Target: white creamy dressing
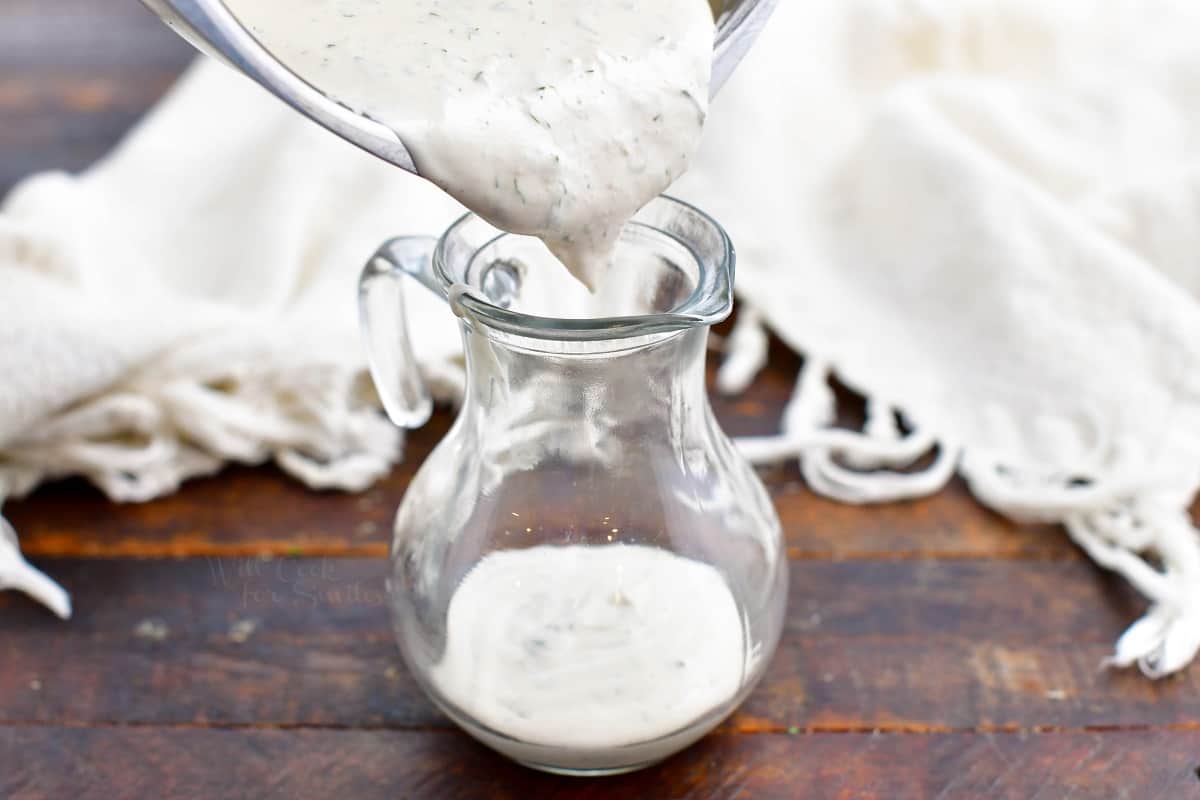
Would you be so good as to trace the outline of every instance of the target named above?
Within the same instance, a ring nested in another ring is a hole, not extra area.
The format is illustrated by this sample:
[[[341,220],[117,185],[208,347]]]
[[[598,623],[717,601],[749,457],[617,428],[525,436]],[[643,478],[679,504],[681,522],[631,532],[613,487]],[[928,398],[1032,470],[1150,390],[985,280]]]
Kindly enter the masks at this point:
[[[580,281],[593,290],[607,271],[621,226],[684,171],[699,143],[707,105],[714,28],[707,0],[225,0],[235,15],[286,65],[326,95],[394,129],[408,148],[420,173],[502,230],[538,236]],[[447,700],[493,730],[523,742],[594,750],[646,742],[672,734],[737,698],[748,665],[744,632],[736,602],[720,573],[710,566],[656,548],[621,545],[540,547],[490,553],[467,574],[449,602],[445,653],[431,673],[436,688]]]
[[[527,743],[592,750],[633,745],[671,734],[735,699],[747,668],[743,626],[734,597],[720,573],[709,565],[648,546],[615,544],[597,547],[545,546],[493,552],[482,559],[463,580],[449,603],[445,654],[430,674],[435,687],[446,699],[496,732]]]
[[[707,0],[237,0],[224,0],[233,13],[282,62],[326,95],[396,130],[414,158],[418,172],[504,231],[537,235],[580,281],[594,289],[606,269],[621,226],[684,171],[699,145],[707,105],[714,26]]]

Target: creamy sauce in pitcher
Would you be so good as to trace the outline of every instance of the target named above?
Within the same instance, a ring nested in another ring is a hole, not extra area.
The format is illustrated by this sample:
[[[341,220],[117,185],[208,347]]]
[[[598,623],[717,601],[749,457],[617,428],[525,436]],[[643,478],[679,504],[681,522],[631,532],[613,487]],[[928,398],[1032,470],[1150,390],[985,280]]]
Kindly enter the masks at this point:
[[[714,26],[706,0],[233,0],[225,3],[267,48],[296,73],[335,100],[394,129],[407,146],[421,175],[435,182],[470,209],[504,230],[539,236],[577,278],[593,289],[608,265],[620,229],[639,208],[663,191],[685,168],[699,144],[707,104]]]
[[[489,553],[465,577],[449,603],[445,654],[430,674],[434,684],[446,699],[492,730],[521,742],[596,752],[647,743],[679,731],[712,710],[725,708],[734,700],[756,658],[746,652],[744,627],[735,599],[721,574],[713,566],[648,546],[617,544],[602,546],[543,546]]]

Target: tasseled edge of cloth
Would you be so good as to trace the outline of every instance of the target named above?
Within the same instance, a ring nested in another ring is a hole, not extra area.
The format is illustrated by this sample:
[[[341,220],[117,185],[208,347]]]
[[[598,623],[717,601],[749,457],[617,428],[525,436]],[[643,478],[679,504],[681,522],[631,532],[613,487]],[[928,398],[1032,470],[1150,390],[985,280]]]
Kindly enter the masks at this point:
[[[1098,565],[1120,574],[1151,602],[1147,613],[1127,629],[1104,664],[1119,667],[1137,666],[1145,676],[1156,680],[1189,665],[1200,647],[1200,539],[1188,515],[1186,493],[1162,491],[1163,483],[1144,473],[1126,482],[1114,480],[1080,480],[1081,475],[1027,475],[964,450],[958,443],[934,436],[912,420],[887,398],[867,396],[865,424],[860,432],[835,427],[836,399],[829,381],[834,372],[827,361],[808,356],[782,418],[780,435],[738,438],[739,449],[750,462],[759,465],[797,459],[806,482],[815,492],[852,504],[878,503],[931,495],[941,490],[956,472],[963,475],[977,500],[1016,520],[1058,523]],[[768,338],[760,314],[742,304],[736,325],[724,341],[724,359],[716,379],[721,392],[735,395],[748,387],[767,360]]]
[[[7,499],[21,497],[46,480],[70,476],[83,476],[116,502],[141,502],[172,493],[188,478],[212,474],[227,462],[255,465],[270,461],[311,488],[362,491],[386,474],[401,456],[402,433],[382,415],[365,369],[334,365],[305,365],[276,369],[260,364],[219,363],[201,375],[163,379],[164,369],[151,378],[144,374],[103,395],[75,405],[0,448],[0,511]],[[63,588],[21,556],[16,530],[0,515],[0,589],[20,590],[65,619],[71,616],[71,600]],[[454,400],[461,394],[462,374],[458,365],[446,364],[422,369],[436,398]]]
[[[978,501],[1017,520],[1057,522],[1096,563],[1123,576],[1151,602],[1148,612],[1122,635],[1106,665],[1126,667],[1136,664],[1147,677],[1159,678],[1184,668],[1200,648],[1200,541],[1186,511],[1188,498],[1160,490],[1151,475],[1128,481],[1080,482],[1077,475],[1023,475],[925,431],[888,398],[868,397],[866,421],[861,432],[834,427],[836,400],[829,381],[833,372],[829,362],[809,356],[783,415],[780,435],[737,439],[737,445],[750,462],[763,465],[797,458],[807,484],[817,492],[846,503],[865,504],[920,497],[939,492],[956,472],[963,475]],[[224,364],[209,375],[157,382],[134,379],[123,388],[65,410],[39,428],[0,449],[0,502],[22,496],[44,480],[71,475],[84,476],[116,501],[137,502],[172,493],[187,478],[213,473],[226,461],[253,464],[271,461],[310,487],[361,491],[380,478],[400,458],[401,434],[381,414],[363,370],[343,367],[305,367],[288,370],[237,369]],[[736,325],[723,342],[724,360],[717,377],[718,391],[733,395],[746,389],[767,361],[768,337],[760,314],[743,304]],[[12,527],[0,516],[0,588],[21,590],[65,619],[71,615],[70,597],[57,583],[23,559]],[[423,369],[436,397],[452,400],[461,395],[462,373],[456,365]]]

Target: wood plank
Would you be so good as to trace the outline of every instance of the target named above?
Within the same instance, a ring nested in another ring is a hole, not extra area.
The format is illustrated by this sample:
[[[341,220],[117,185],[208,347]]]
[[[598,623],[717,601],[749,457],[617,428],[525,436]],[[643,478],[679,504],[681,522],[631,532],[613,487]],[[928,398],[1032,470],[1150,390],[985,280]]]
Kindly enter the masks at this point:
[[[101,71],[40,75],[35,79],[0,74],[0,198],[20,180],[32,173],[53,169],[73,172],[83,169],[108,152],[141,116],[169,87],[177,76],[178,69]]]
[[[26,174],[47,169],[80,170],[108,151],[161,95],[196,52],[135,0],[56,0],[51,4],[38,0],[6,0],[0,11],[0,146],[0,198]]]
[[[66,625],[18,595],[0,595],[0,664],[0,722],[379,726],[397,729],[447,724],[419,692],[396,654],[383,596],[384,561],[342,559],[213,559],[173,561],[69,560],[46,564],[76,597],[77,616]],[[1183,725],[1200,718],[1200,672],[1193,670],[1167,681],[1149,682],[1134,672],[1100,671],[1099,665],[1115,638],[1144,605],[1118,582],[1082,562],[793,562],[788,627],[765,680],[728,725],[729,730],[896,731],[1026,730],[1044,727]]]
[[[381,557],[386,554],[391,518],[415,470],[449,428],[452,413],[442,409],[425,428],[410,434],[404,461],[384,481],[358,496],[309,491],[272,469],[231,469],[216,478],[192,481],[174,496],[138,506],[112,506],[95,491],[76,481],[44,487],[26,500],[5,505],[4,512],[20,533],[23,549],[32,556],[158,557],[167,556],[299,555]],[[846,506],[806,491],[796,464],[763,469],[762,473],[783,521],[791,558],[843,559],[966,558],[1079,559],[1079,554],[1056,526],[1020,526],[978,506],[960,481],[933,498],[867,507]],[[738,398],[713,397],[720,423],[734,436],[773,433],[792,386],[799,359],[777,347],[770,366],[750,390]],[[853,398],[846,403],[853,417]]]
[[[406,459],[392,474],[366,492],[354,496],[309,491],[273,468],[230,468],[217,477],[191,481],[175,495],[140,505],[113,505],[80,480],[44,486],[27,499],[8,503],[3,511],[21,535],[22,549],[31,557],[165,557],[246,555],[384,557],[387,551],[392,516],[413,473],[431,446],[431,434],[415,436]],[[791,559],[977,559],[1078,560],[1081,556],[1058,527],[1046,525],[1021,526],[978,506],[965,487],[957,480],[935,498],[865,507],[847,506],[809,492],[791,466],[764,474],[782,521]]]
[[[761,798],[765,800],[824,799],[937,800],[1011,798],[1179,800],[1200,794],[1195,771],[1200,731],[1161,731],[1098,733],[898,735],[714,735],[658,766],[624,776],[592,779],[559,777],[533,772],[506,761],[458,733],[385,731],[161,729],[149,728],[84,729],[33,727],[0,728],[0,794],[12,800],[49,797],[107,800],[112,797],[196,798],[339,797],[438,798],[442,800],[554,798]]]

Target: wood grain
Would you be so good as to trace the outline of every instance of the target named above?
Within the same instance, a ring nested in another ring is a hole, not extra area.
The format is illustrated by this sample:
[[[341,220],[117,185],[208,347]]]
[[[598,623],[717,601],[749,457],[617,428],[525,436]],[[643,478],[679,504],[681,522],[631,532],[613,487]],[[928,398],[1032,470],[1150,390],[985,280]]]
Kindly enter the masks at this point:
[[[422,728],[447,724],[418,690],[397,656],[383,597],[384,562],[378,560],[213,558],[176,561],[53,560],[48,566],[76,598],[77,616],[66,625],[18,595],[0,595],[4,634],[0,639],[0,722],[63,722],[71,724],[127,724],[314,725]],[[1098,669],[1113,640],[1143,605],[1118,583],[1083,562],[798,562],[792,563],[790,607],[782,644],[763,682],[727,727],[739,731],[900,731],[1021,730],[1160,724],[1187,725],[1200,717],[1200,676],[1194,672],[1154,684],[1133,673]]]
[[[0,794],[12,800],[54,797],[105,800],[113,798],[281,798],[378,797],[449,800],[599,800],[603,798],[807,800],[1061,800],[1114,800],[1183,800],[1200,796],[1195,770],[1200,746],[1200,732],[1153,731],[1088,733],[904,735],[840,734],[740,736],[711,736],[659,766],[625,776],[600,779],[561,778],[522,769],[454,732],[174,729],[119,728],[89,729],[32,726],[0,728]]]
[[[426,454],[430,433],[419,434],[403,464],[369,491],[354,496],[309,491],[271,467],[255,469],[231,467],[217,477],[192,481],[173,496],[138,505],[115,505],[80,480],[45,486],[27,499],[5,504],[5,514],[20,533],[23,550],[32,558],[75,556],[148,558],[268,555],[287,556],[382,557],[386,555],[392,516],[415,469]],[[811,493],[804,487],[794,466],[767,469],[762,475],[775,501],[792,559],[979,559],[1078,560],[1081,556],[1058,527],[1045,525],[1021,526],[979,507],[958,480],[934,498],[866,507],[847,506]]]
[[[136,0],[5,0],[0,9],[0,198],[20,179],[34,170],[61,169],[73,171],[83,168],[108,151],[133,124],[159,98],[195,53]]]

